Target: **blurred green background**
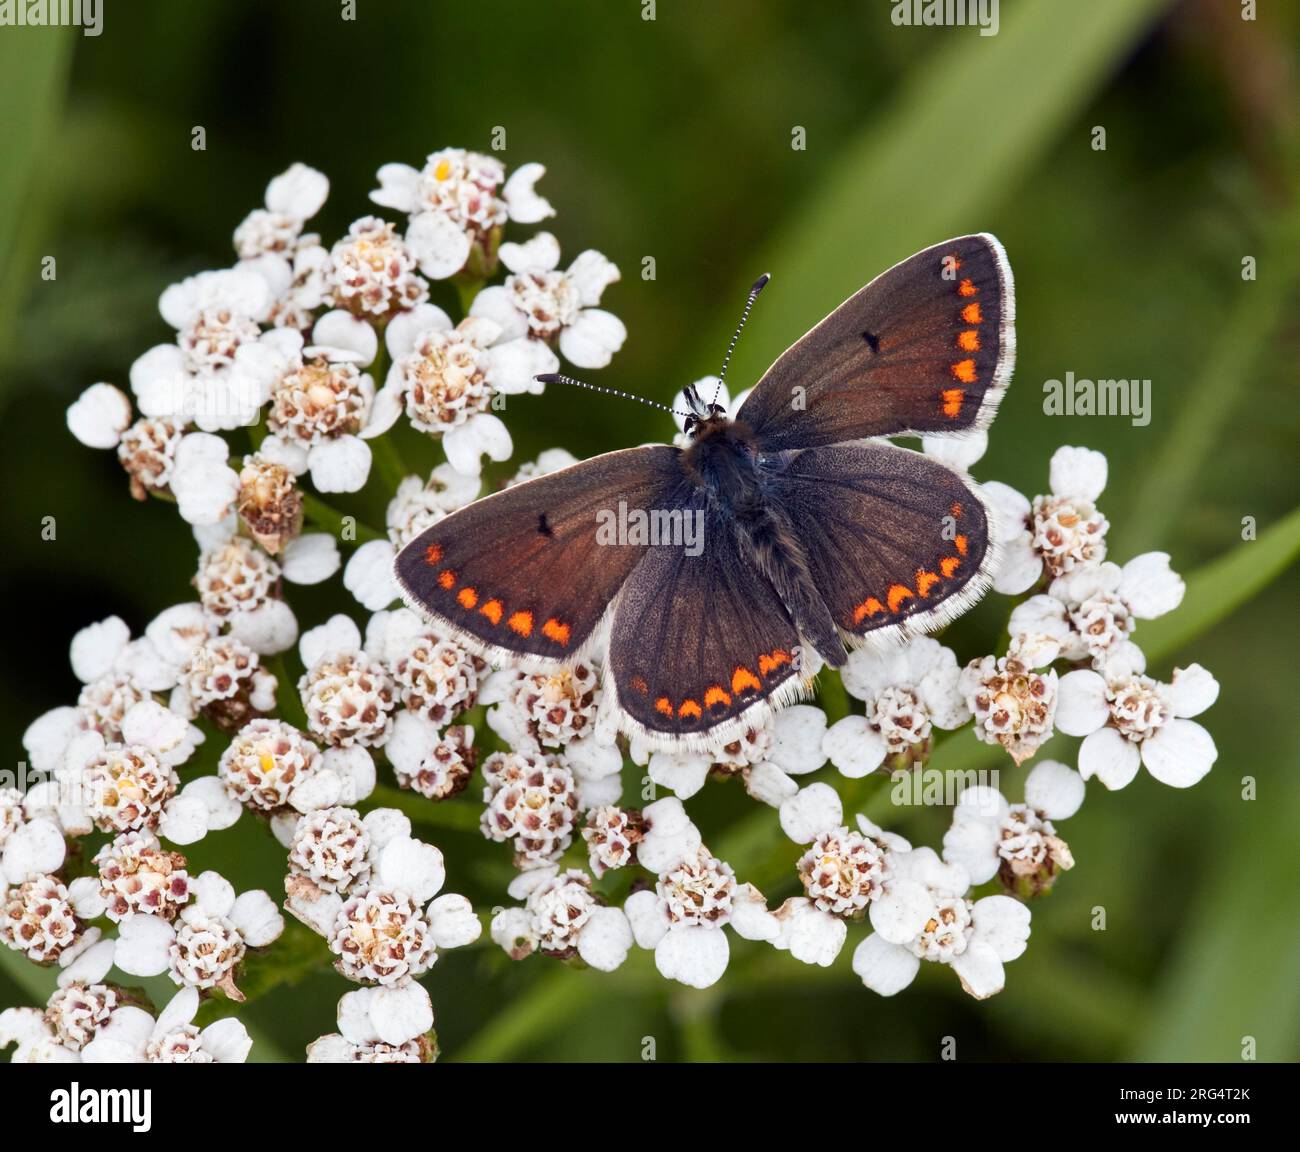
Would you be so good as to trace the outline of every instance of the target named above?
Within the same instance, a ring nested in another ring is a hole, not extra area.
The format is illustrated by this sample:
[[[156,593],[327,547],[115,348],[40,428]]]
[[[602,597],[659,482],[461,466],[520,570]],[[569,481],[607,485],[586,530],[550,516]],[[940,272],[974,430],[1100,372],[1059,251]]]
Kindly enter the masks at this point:
[[[837,3],[660,0],[650,22],[639,0],[443,3],[359,0],[351,23],[335,0],[108,3],[100,38],[59,30],[0,28],[0,480],[7,533],[0,566],[2,737],[17,761],[26,722],[76,694],[65,645],[83,624],[117,612],[138,632],[160,608],[189,597],[196,548],[167,504],[133,504],[113,455],[81,448],[64,428],[64,407],[92,381],[124,382],[133,357],[171,333],[155,312],[159,290],[185,273],[231,262],[230,234],[275,174],[300,159],[329,174],[332,196],[315,225],[329,242],[366,211],[376,167],[451,145],[487,150],[494,125],[507,128],[507,164],[542,160],[565,254],[596,246],[624,269],[604,303],[628,323],[629,342],[598,381],[660,398],[718,366],[747,285],[764,269],[774,273],[731,369],[738,388],[831,307],[892,262],[955,233],[991,229],[1005,242],[1018,282],[1020,366],[977,474],[1038,492],[1058,444],[1083,444],[1108,453],[1112,559],[1164,547],[1184,574],[1241,549],[1174,622],[1138,629],[1159,676],[1195,658],[1219,676],[1223,695],[1205,719],[1221,752],[1211,776],[1187,794],[1141,778],[1117,795],[1091,784],[1084,812],[1063,826],[1079,864],[1034,911],[1033,938],[998,998],[977,1004],[937,965],[892,1001],[863,990],[848,965],[860,928],[828,973],[738,941],[727,978],[707,994],[666,986],[643,953],[615,976],[573,972],[540,958],[514,966],[493,946],[445,955],[428,978],[446,1058],[637,1060],[649,1035],[660,1059],[933,1060],[949,1035],[961,1060],[1240,1059],[1243,1037],[1254,1036],[1263,1061],[1300,1057],[1300,795],[1296,538],[1299,332],[1297,328],[1297,10],[1265,0],[1249,22],[1237,0],[1002,1],[1000,32],[894,27],[888,0]],[[316,941],[295,930],[251,979],[285,984],[241,1012],[258,1031],[254,1057],[300,1059],[304,1044],[333,1027],[333,1001],[345,989]],[[558,443],[581,455],[668,436],[668,424],[634,406],[555,389],[510,401],[517,462]],[[795,849],[734,785],[714,783],[694,803],[710,843],[777,901],[790,893]],[[449,855],[449,887],[490,908],[509,875],[506,849],[482,842],[466,799],[422,831]],[[1153,420],[1043,416],[1042,382],[1065,374],[1152,380]],[[240,886],[277,886],[283,852],[251,819],[191,851],[193,868],[220,867]],[[974,612],[949,635],[963,660],[993,649],[1004,605]],[[47,977],[3,957],[0,1007],[42,996]],[[939,844],[947,810],[877,813],[918,841]],[[291,597],[305,627],[342,603],[338,581]],[[998,760],[1012,800],[1024,775]],[[1244,516],[1256,517],[1261,541],[1241,543]],[[207,151],[190,150],[195,125],[207,129]],[[1244,776],[1257,778],[1258,800],[1241,800]],[[1107,909],[1107,931],[1091,930],[1093,907]],[[47,255],[57,258],[57,280],[39,278]],[[41,540],[45,516],[57,518],[57,540]],[[1242,279],[1243,257],[1256,257],[1258,279]],[[643,257],[655,257],[657,278],[640,278]]]

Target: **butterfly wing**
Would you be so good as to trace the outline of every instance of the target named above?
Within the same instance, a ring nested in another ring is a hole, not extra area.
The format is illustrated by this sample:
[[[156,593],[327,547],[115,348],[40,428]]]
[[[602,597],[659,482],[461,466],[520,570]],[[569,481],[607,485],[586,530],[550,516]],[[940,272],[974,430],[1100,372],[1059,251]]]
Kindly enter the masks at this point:
[[[581,655],[628,576],[647,551],[647,543],[618,527],[631,516],[681,504],[684,483],[679,450],[666,446],[647,446],[606,454],[485,497],[432,526],[404,548],[395,562],[395,574],[406,603],[496,663],[512,661],[527,667],[544,668],[571,662]]]
[[[771,498],[781,503],[804,543],[813,582],[842,632],[851,639],[887,641],[934,630],[966,610],[988,587],[996,559],[988,512],[974,484],[923,454],[883,443],[857,443],[812,449],[799,453],[773,483]]]
[[[766,451],[811,447],[878,436],[955,432],[988,427],[1014,367],[1014,288],[1010,267],[1000,243],[989,234],[959,237],[920,252],[878,276],[788,349],[760,380],[738,413]]]
[[[701,517],[703,546],[698,556],[679,548],[652,548],[629,578],[612,620],[605,685],[623,716],[624,727],[658,745],[689,748],[732,739],[760,720],[773,698],[782,701],[802,695],[798,631],[775,590],[745,554],[723,510],[709,510],[701,493],[688,502],[688,511]]]

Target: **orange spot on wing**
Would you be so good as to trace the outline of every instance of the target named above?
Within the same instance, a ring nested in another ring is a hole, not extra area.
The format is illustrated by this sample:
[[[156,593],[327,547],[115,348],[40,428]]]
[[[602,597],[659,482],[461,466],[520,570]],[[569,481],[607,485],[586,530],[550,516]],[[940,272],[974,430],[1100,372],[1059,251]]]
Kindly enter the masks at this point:
[[[568,645],[570,638],[570,627],[554,618],[549,618],[542,627],[543,634],[548,638],[561,645]]]
[[[959,535],[954,538],[954,544],[959,554],[963,557],[967,556],[968,546],[968,538],[964,535]]]
[[[884,606],[877,598],[870,597],[854,609],[853,621],[855,625],[860,624],[862,620],[885,611]]]
[[[677,711],[677,716],[685,718],[698,719],[702,716],[702,711],[698,702],[692,699],[687,699],[682,702]]]
[[[940,564],[940,570],[945,578],[951,578],[960,566],[960,561],[957,557],[949,556],[941,559]]]
[[[674,714],[671,702],[668,697],[660,696],[655,702],[655,710],[662,714],[670,717]]]
[[[917,591],[922,598],[926,597],[933,586],[939,582],[939,576],[932,571],[918,570],[916,574]]]
[[[445,590],[449,591],[455,586],[456,578],[454,571],[445,568],[439,575],[437,579],[438,584]]]
[[[731,696],[719,685],[713,685],[705,690],[704,699],[705,706],[710,708],[730,706]]]
[[[425,555],[426,563],[431,566],[435,566],[440,563],[443,555],[442,547],[438,543],[433,543],[427,547]]]
[[[983,318],[980,303],[974,302],[963,307],[960,314],[963,322],[967,324],[977,325],[982,323]]]
[[[478,598],[476,590],[471,587],[464,587],[457,595],[457,599],[461,606],[468,610],[472,609],[476,606]]]
[[[507,622],[511,630],[522,636],[528,637],[531,633],[533,626],[533,614],[528,611],[517,611],[510,616]]]
[[[977,294],[978,290],[971,279],[967,278],[962,280],[958,287],[958,293],[963,297],[971,297]]]
[[[503,607],[501,602],[496,599],[492,599],[483,604],[479,611],[483,615],[493,624],[499,624],[503,615]]]
[[[739,695],[749,691],[758,691],[761,687],[761,681],[747,667],[739,666],[733,670],[731,685],[733,693]]]
[[[959,333],[957,340],[957,345],[961,350],[969,352],[975,352],[980,350],[979,332],[975,329],[968,329]]]
[[[782,650],[778,649],[766,654],[759,654],[759,666],[760,674],[765,677],[769,676],[782,666],[790,662],[790,654]]]
[[[639,676],[633,676],[630,681],[631,686],[637,691],[642,694],[648,694],[648,687],[645,680]]]
[[[951,372],[954,378],[963,383],[967,384],[974,383],[976,379],[976,368],[974,359],[964,359],[951,365]]]
[[[962,514],[962,504],[955,502],[950,507],[950,514],[955,518],[959,518]]]
[[[889,610],[896,614],[905,600],[914,598],[914,593],[904,585],[894,584],[889,589],[887,597]]]
[[[943,415],[953,418],[959,416],[965,392],[961,389],[949,389],[941,393]]]

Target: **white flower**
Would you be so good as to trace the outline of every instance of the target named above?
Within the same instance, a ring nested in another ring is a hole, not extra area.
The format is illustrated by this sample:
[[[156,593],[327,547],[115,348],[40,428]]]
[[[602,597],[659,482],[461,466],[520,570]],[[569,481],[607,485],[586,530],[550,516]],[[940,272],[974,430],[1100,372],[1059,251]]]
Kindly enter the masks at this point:
[[[960,688],[975,719],[975,736],[984,743],[1001,744],[1018,764],[1031,757],[1053,733],[1053,720],[1057,707],[1058,678],[1055,671],[1037,672],[1035,668],[1056,657],[1056,644],[1041,645],[1018,638],[1012,642],[1005,657],[988,656],[972,661],[960,674]]]
[[[412,247],[397,235],[392,224],[377,217],[367,216],[352,222],[347,236],[335,243],[322,270],[330,297],[335,305],[360,317],[378,320],[390,319],[403,309],[411,308],[428,298],[428,284],[415,270],[417,259]]]
[[[151,914],[173,919],[188,900],[190,880],[185,857],[178,853],[165,850],[153,833],[135,831],[120,834],[96,854],[91,861],[98,867],[102,913],[115,923],[137,914]],[[94,910],[93,896],[86,899],[87,910]]]
[[[930,637],[917,637],[902,647],[886,651],[858,650],[851,653],[840,674],[847,693],[866,702],[865,716],[848,716],[831,727],[822,743],[825,755],[847,777],[861,777],[878,768],[887,757],[907,754],[924,758],[928,751],[932,727],[955,729],[970,719],[970,711],[960,689],[960,673],[954,653]]]
[[[418,258],[422,272],[433,279],[447,279],[463,269],[473,253],[484,266],[479,274],[489,274],[493,268],[486,266],[496,235],[508,219],[522,223],[535,223],[554,214],[550,204],[535,192],[534,186],[546,169],[533,162],[519,167],[496,195],[505,175],[504,166],[496,158],[460,149],[444,149],[429,155],[422,171],[403,164],[385,164],[378,172],[380,187],[369,195],[375,203],[407,213],[410,218],[406,241]]]
[[[454,327],[445,312],[432,305],[424,305],[392,321],[384,336],[393,361],[376,406],[384,406],[384,419],[392,420],[403,405],[413,426],[432,435],[441,435],[449,463],[459,472],[476,477],[480,469],[479,457],[484,454],[497,461],[508,459],[514,447],[503,422],[487,409],[498,407],[495,396],[543,390],[532,378],[537,374],[554,371],[559,365],[548,348],[520,332],[509,332],[497,321],[471,315]]]
[[[767,908],[761,893],[752,884],[739,884],[731,867],[707,851],[676,797],[649,804],[644,813],[649,828],[639,850],[640,863],[659,874],[655,889],[632,893],[623,906],[638,946],[654,950],[656,966],[663,976],[695,988],[708,988],[721,978],[729,960],[729,946],[723,928],[728,924],[745,939],[776,941],[781,925]]]
[[[931,849],[923,848],[899,856],[895,864],[896,872],[924,888],[923,928],[905,943],[890,942],[880,931],[866,937],[858,946],[853,957],[853,969],[867,987],[884,996],[892,996],[912,983],[922,959],[947,964],[956,972],[966,992],[981,1000],[1001,991],[1005,981],[1003,965],[1023,954],[1030,929],[1030,912],[1025,905],[1008,896],[990,896],[974,902],[966,898],[970,878],[959,865],[944,864]]]
[[[103,449],[116,447],[130,424],[132,414],[130,401],[122,391],[108,383],[98,383],[88,387],[68,409],[66,418],[69,429],[80,442],[88,447]]]
[[[521,874],[510,886],[510,895],[525,898],[524,909],[504,909],[493,918],[491,929],[493,939],[516,960],[534,950],[563,959],[575,954],[598,971],[613,971],[622,965],[633,943],[633,932],[623,909],[602,905],[591,890],[591,878],[584,872],[572,869],[562,872],[554,865]]]
[[[437,959],[437,950],[467,945],[481,935],[481,924],[464,896],[439,893],[446,877],[441,851],[410,836],[410,821],[395,809],[375,809],[364,820],[371,870],[369,883],[344,895],[337,892],[321,892],[307,917],[291,904],[291,909],[314,928],[323,925],[340,974],[362,984],[400,985],[426,971]],[[332,922],[327,923],[329,910],[336,909]]]
[[[902,837],[887,833],[859,814],[856,831],[844,826],[842,805],[834,789],[823,783],[812,783],[782,803],[780,810],[782,829],[797,843],[811,845],[796,865],[807,896],[789,899],[776,913],[781,929],[775,945],[806,963],[828,966],[838,954],[846,938],[845,919],[868,915],[875,929],[889,939],[903,943],[920,930],[926,905],[920,885],[896,874],[895,860],[912,849]]]
[[[192,899],[173,923],[160,916],[131,916],[121,922],[113,963],[125,973],[146,978],[168,972],[174,984],[200,989],[219,988],[234,1000],[244,999],[234,983],[236,971],[248,948],[265,948],[281,935],[285,923],[265,890],[250,890],[237,896],[232,885],[215,871],[207,871],[191,880]]]
[[[339,1001],[337,1013],[339,1032],[320,1037],[308,1047],[308,1062],[342,1063],[347,1062],[427,1062],[435,1058],[436,1050],[430,1034],[434,1018],[428,994],[418,983],[412,981],[395,986],[365,987],[346,993]]]
[[[750,794],[765,803],[779,805],[780,801],[798,789],[792,777],[814,772],[825,763],[824,741],[827,734],[827,721],[824,711],[812,705],[800,704],[774,711],[760,726],[748,731],[739,739],[701,753],[656,751],[648,755],[648,775],[658,785],[671,790],[681,799],[688,799],[702,788],[710,772],[741,776]],[[634,749],[633,757],[640,762],[642,749]]]
[[[1053,455],[1050,468],[1050,495],[1036,497],[1032,504],[1022,494],[999,482],[987,482],[982,486],[1002,524],[1003,559],[993,585],[996,591],[1014,595],[1026,590],[1038,581],[1044,569],[1053,577],[1072,571],[1077,565],[1100,563],[1106,556],[1105,536],[1110,525],[1094,504],[1107,483],[1107,463],[1104,454],[1083,448],[1061,447]]]
[[[25,795],[16,789],[3,787],[0,791],[0,882],[5,886],[17,885],[41,875],[56,873],[62,868],[66,854],[65,834],[56,812],[45,813],[41,809],[41,793]]]
[[[1214,741],[1204,727],[1190,719],[1213,705],[1220,687],[1212,675],[1199,665],[1176,669],[1169,685],[1140,674],[1128,673],[1110,680],[1091,670],[1074,671],[1061,678],[1057,722],[1063,733],[1085,737],[1079,752],[1079,773],[1086,780],[1096,775],[1108,789],[1121,789],[1133,780],[1142,763],[1154,778],[1172,787],[1191,787],[1209,771],[1218,756]]]
[[[985,455],[988,445],[988,431],[978,429],[959,436],[947,435],[922,437],[922,449],[925,455],[959,471],[967,472]]]
[[[1058,871],[1071,869],[1074,860],[1067,844],[1057,836],[1053,822],[1073,815],[1084,801],[1085,783],[1076,771],[1056,761],[1042,761],[1029,774],[1025,783],[1025,803],[1012,805],[994,788],[983,786],[968,787],[961,793],[953,815],[953,823],[944,837],[943,858],[964,867],[974,885],[982,884],[1000,874],[1005,886],[1022,895],[1035,895],[1050,888]]]
[[[565,358],[581,368],[605,367],[626,340],[626,328],[617,317],[596,307],[606,286],[619,279],[619,270],[600,253],[590,249],[581,253],[565,271],[557,271],[561,252],[554,236],[543,231],[524,244],[502,244],[500,251],[501,260],[511,272],[503,285],[480,290],[471,307],[470,315],[495,321],[502,329],[504,340],[525,336],[558,348]]]
[[[236,229],[234,235],[234,246],[241,259],[252,259],[269,253],[284,257],[290,257],[298,248],[304,223],[321,209],[328,195],[329,181],[324,174],[301,163],[296,163],[270,181],[265,193],[265,207],[252,211]]]
[[[636,847],[642,837],[645,825],[640,812],[633,810],[625,810],[615,805],[605,804],[589,810],[582,835],[588,847],[589,863],[592,871],[599,879],[608,871],[626,866],[636,860]]]
[[[368,748],[384,744],[391,730],[396,689],[386,666],[363,650],[361,634],[351,619],[340,614],[332,617],[328,622],[304,633],[299,642],[299,653],[306,670],[298,685],[310,731],[335,748]]]
[[[1140,651],[1129,638],[1138,619],[1153,619],[1175,609],[1183,599],[1185,583],[1170,567],[1168,554],[1153,551],[1136,557],[1121,568],[1112,562],[1079,566],[1052,581],[1047,593],[1034,596],[1015,608],[1008,627],[1012,634],[1029,633],[1049,636],[1059,644],[1062,656],[1070,660],[1090,659],[1096,671],[1105,671],[1108,666],[1142,672],[1146,663]]]
[[[201,1002],[197,988],[187,986],[179,989],[155,1019],[143,1010],[133,1005],[125,1005],[112,1013],[108,1021],[82,1051],[82,1060],[88,1063],[245,1063],[253,1044],[243,1023],[233,1017],[226,1017],[200,1029],[192,1023]]]
[[[529,751],[512,751],[490,755],[483,765],[485,809],[481,819],[483,836],[498,842],[511,841],[515,849],[515,865],[521,869],[540,868],[558,858],[570,844],[580,802],[579,789],[573,773],[558,756]]]
[[[393,564],[399,550],[452,511],[471,502],[478,496],[480,481],[478,476],[465,476],[447,464],[440,464],[434,469],[427,483],[416,476],[405,476],[387,507],[386,524],[389,539],[368,541],[356,549],[344,570],[343,584],[364,607],[375,613],[400,598],[400,593],[392,574]]]

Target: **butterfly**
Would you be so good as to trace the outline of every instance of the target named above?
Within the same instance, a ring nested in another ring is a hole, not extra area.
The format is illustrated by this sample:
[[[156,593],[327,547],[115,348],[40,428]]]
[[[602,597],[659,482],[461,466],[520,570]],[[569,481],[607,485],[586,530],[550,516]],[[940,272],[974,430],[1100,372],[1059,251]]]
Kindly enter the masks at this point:
[[[891,644],[940,627],[970,607],[990,584],[996,562],[993,517],[970,478],[925,455],[882,441],[885,436],[968,435],[989,425],[1012,374],[1015,350],[1013,277],[1005,252],[993,235],[963,236],[921,251],[872,280],[789,348],[758,381],[735,415],[686,388],[685,446],[651,445],[611,452],[487,496],[442,520],[409,543],[395,560],[395,575],[406,603],[487,660],[533,671],[559,670],[604,648],[604,689],[621,730],[657,747],[684,750],[719,746],[761,724],[772,708],[807,695],[819,663],[841,666],[853,646]],[[751,291],[741,323],[747,315],[766,277]]]

